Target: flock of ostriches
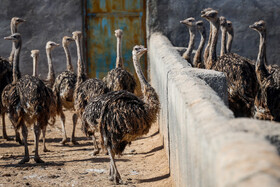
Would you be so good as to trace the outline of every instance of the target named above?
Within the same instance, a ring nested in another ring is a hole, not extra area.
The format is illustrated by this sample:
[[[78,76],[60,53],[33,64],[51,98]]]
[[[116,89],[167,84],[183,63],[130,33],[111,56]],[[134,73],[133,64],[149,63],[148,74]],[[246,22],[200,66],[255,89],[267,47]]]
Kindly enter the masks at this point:
[[[25,146],[25,157],[18,163],[23,164],[30,161],[27,141],[28,127],[33,127],[35,137],[34,150],[35,154],[34,159],[37,163],[42,163],[38,151],[39,138],[42,130],[44,151],[48,151],[45,144],[46,128],[48,124],[54,125],[56,115],[60,116],[63,131],[61,144],[65,144],[67,140],[65,128],[65,116],[63,112],[63,108],[74,111],[72,116],[73,124],[73,129],[70,141],[75,144],[75,129],[78,118],[82,120],[82,129],[85,134],[93,138],[94,154],[98,154],[100,149],[94,133],[99,131],[101,147],[110,155],[110,179],[116,183],[121,183],[121,177],[116,167],[114,157],[121,154],[127,145],[140,136],[146,134],[157,117],[160,107],[158,95],[145,78],[139,63],[140,57],[148,50],[140,45],[136,45],[132,51],[134,68],[140,81],[143,99],[134,95],[136,84],[134,77],[124,69],[121,48],[122,30],[118,29],[114,32],[117,39],[117,51],[116,68],[112,70],[101,80],[87,77],[82,52],[82,33],[78,31],[73,32],[73,37],[63,36],[62,44],[66,55],[66,70],[55,77],[52,61],[51,51],[60,45],[51,41],[47,42],[46,49],[49,71],[46,80],[39,80],[37,67],[39,50],[31,50],[31,56],[33,60],[33,75],[21,75],[19,68],[21,47],[22,43],[21,36],[17,31],[18,25],[26,20],[15,17],[11,21],[11,35],[4,38],[13,42],[12,49],[9,59],[0,58],[0,90],[1,94],[0,107],[3,124],[3,138],[10,140],[6,132],[5,119],[6,112],[15,130],[16,141]],[[224,72],[227,78],[229,99],[229,106],[236,116],[243,116],[276,121],[280,120],[280,106],[279,70],[278,66],[268,66],[266,56],[266,30],[264,21],[257,22],[249,27],[260,33],[260,43],[258,56],[255,62],[231,52],[231,46],[234,34],[232,23],[223,17],[218,17],[218,11],[208,8],[201,12],[201,16],[210,22],[209,39],[202,58],[202,51],[204,47],[206,36],[206,30],[202,21],[195,22],[195,18],[189,18],[180,22],[189,27],[190,39],[188,49],[182,56],[194,67],[210,69]],[[74,71],[68,46],[74,40],[77,47],[77,75]],[[191,58],[196,30],[200,33],[201,38],[199,46],[192,62]],[[216,56],[216,48],[220,27],[222,34],[220,58]],[[20,128],[22,133],[22,141],[19,132]]]

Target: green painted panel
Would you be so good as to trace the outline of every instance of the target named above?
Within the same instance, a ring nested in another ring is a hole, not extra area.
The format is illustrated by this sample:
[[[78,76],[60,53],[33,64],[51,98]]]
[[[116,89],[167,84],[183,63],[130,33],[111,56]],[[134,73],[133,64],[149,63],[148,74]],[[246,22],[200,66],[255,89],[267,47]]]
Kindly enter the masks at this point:
[[[87,63],[89,76],[100,78],[104,77],[111,69],[115,68],[116,56],[116,38],[113,32],[117,29],[122,29],[124,34],[122,44],[122,50],[125,68],[134,74],[131,51],[134,45],[140,44],[145,45],[145,7],[144,0],[87,0],[85,11],[85,24],[86,28],[85,31],[86,39]],[[146,60],[143,65],[144,71],[146,68]]]

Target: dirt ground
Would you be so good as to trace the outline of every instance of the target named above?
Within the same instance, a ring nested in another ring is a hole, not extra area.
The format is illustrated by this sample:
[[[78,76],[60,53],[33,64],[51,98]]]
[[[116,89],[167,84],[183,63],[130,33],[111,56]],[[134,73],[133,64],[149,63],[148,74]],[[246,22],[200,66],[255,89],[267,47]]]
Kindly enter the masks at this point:
[[[42,164],[37,164],[33,159],[33,153],[31,152],[33,148],[33,131],[29,129],[28,141],[31,158],[30,162],[22,165],[17,164],[23,157],[24,151],[24,147],[19,145],[14,141],[7,141],[3,139],[1,129],[0,150],[0,186],[115,186],[112,182],[108,180],[109,168],[109,156],[102,154],[96,156],[92,156],[92,141],[83,134],[80,129],[80,125],[77,125],[76,135],[79,145],[72,145],[68,142],[64,147],[59,143],[61,140],[61,127],[60,120],[57,118],[56,125],[48,127],[47,136],[47,148],[52,151],[44,153],[41,140],[39,146],[39,152],[41,159],[46,162]],[[116,164],[122,178],[126,184],[117,186],[172,186],[172,180],[169,174],[168,161],[163,146],[162,137],[158,132],[158,128],[155,124],[147,135],[135,141],[124,150],[124,155],[116,159]],[[66,128],[68,141],[72,131],[71,113],[66,111]],[[6,117],[8,135],[14,138],[14,132],[8,119]]]

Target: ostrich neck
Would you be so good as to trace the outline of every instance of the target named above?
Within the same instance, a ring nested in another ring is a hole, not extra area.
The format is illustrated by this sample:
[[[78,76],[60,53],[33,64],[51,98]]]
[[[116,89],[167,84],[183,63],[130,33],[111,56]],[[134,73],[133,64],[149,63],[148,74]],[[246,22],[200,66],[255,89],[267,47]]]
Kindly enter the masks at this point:
[[[221,30],[222,34],[221,43],[220,56],[223,56],[226,52],[226,35],[227,37],[226,32],[226,28],[223,26],[221,26]]]
[[[187,51],[183,54],[183,58],[187,60],[188,62],[192,64],[191,59],[191,54],[193,50],[194,46],[195,33],[194,30],[190,28],[189,31],[189,33],[190,37],[188,46]]]
[[[16,83],[21,76],[19,69],[19,57],[22,43],[20,39],[17,43],[16,41],[13,42],[15,47],[15,50],[13,62],[13,83]]]
[[[63,44],[64,52],[65,50],[66,58],[67,70],[73,72],[74,71],[73,68],[71,60],[70,52],[68,46],[65,44]]]
[[[122,46],[121,37],[117,37],[117,53],[116,64],[116,68],[123,68],[123,64],[122,53]]]
[[[37,64],[38,60],[38,56],[34,56],[33,59],[33,76],[36,77],[38,76],[38,62]]]
[[[51,49],[46,49],[47,58],[48,62],[48,72],[47,81],[52,82],[56,79],[55,78],[53,66],[51,54]]]
[[[219,26],[219,20],[218,18],[215,22],[211,22],[212,31],[211,36],[212,36],[211,38],[211,42],[209,52],[209,58],[207,59],[207,63],[205,64],[206,68],[207,69],[211,69],[213,65],[213,63],[217,60],[216,51],[216,47],[218,38]]]
[[[77,85],[80,85],[86,78],[86,76],[84,70],[85,70],[83,60],[81,53],[81,49],[80,40],[82,39],[79,39],[74,42],[76,42],[77,50],[78,61],[77,62]]]
[[[227,39],[226,52],[229,53],[231,52],[231,48],[234,35],[234,33],[233,29],[231,29],[227,31]]]
[[[137,55],[133,55],[133,63],[135,70],[140,82],[141,88],[144,98],[144,102],[147,104],[148,108],[149,111],[146,111],[152,114],[156,114],[158,112],[159,106],[159,101],[158,96],[153,87],[149,84],[145,78],[140,66],[139,61],[140,59],[135,56]]]
[[[266,33],[264,32],[262,33],[260,33],[260,39],[259,50],[257,59],[256,64],[256,72],[258,80],[260,84],[262,83],[263,79],[265,79],[268,75],[269,74],[266,68],[266,63],[265,65],[266,59]]]
[[[198,31],[200,32],[200,34],[201,37],[199,45],[194,57],[193,63],[195,67],[197,67],[199,62],[202,62],[201,56],[202,50],[205,44],[206,32],[204,28],[202,31]]]
[[[210,29],[209,34],[208,41],[204,51],[203,58],[204,63],[206,63],[208,59],[209,55],[209,50],[211,42],[212,34],[212,27],[210,23],[210,27],[209,31]]]
[[[12,48],[9,58],[9,62],[12,64],[14,57],[15,49],[15,45],[13,41]],[[17,27],[12,21],[10,25],[11,33],[12,34],[17,33]]]

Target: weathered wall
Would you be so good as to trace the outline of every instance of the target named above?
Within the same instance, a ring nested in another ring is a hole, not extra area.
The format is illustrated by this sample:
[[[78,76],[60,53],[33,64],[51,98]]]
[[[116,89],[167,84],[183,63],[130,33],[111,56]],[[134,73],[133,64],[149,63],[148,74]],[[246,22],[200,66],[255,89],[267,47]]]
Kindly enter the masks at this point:
[[[259,38],[258,34],[247,27],[260,19],[267,21],[267,54],[269,63],[275,63],[279,65],[280,51],[280,1],[274,0],[148,0],[148,7],[150,15],[148,21],[149,31],[161,31],[168,37],[174,46],[187,46],[189,36],[184,25],[180,24],[179,21],[189,17],[193,17],[198,20],[201,19],[200,12],[203,8],[211,7],[218,10],[220,16],[224,15],[227,19],[232,21],[235,28],[235,36],[233,44],[232,51],[251,59],[256,59],[257,55]],[[207,21],[203,20],[209,31],[209,25]],[[198,46],[199,37],[197,35],[196,40],[196,46]]]
[[[243,118],[235,119],[232,112],[226,107],[223,101],[226,90],[224,79],[226,78],[218,72],[193,68],[189,67],[186,62],[173,47],[166,37],[159,33],[153,33],[149,40],[149,60],[152,86],[153,85],[160,97],[161,105],[161,110],[159,118],[160,130],[164,137],[164,141],[165,147],[169,156],[170,167],[170,171],[176,186],[209,187],[241,186],[268,187],[273,187],[280,186],[280,158],[277,153],[277,147],[273,146],[265,137],[280,134],[280,125],[275,123]]]
[[[53,41],[61,44],[62,38],[64,36],[72,36],[72,32],[76,30],[82,30],[82,0],[61,0],[57,1],[51,0],[1,0],[0,5],[0,15],[1,19],[0,24],[0,55],[4,57],[8,57],[12,46],[11,41],[4,40],[3,37],[10,35],[10,18],[17,16],[26,19],[27,21],[19,26],[18,32],[22,35],[23,44],[20,59],[20,69],[23,74],[27,73],[31,74],[32,70],[32,59],[29,52],[33,49],[40,49],[39,66],[39,73],[43,78],[46,77],[47,71],[47,62],[45,48],[46,41]],[[56,74],[57,73],[65,70],[66,64],[65,66],[66,60],[63,48],[61,47],[54,49],[52,55]],[[75,43],[70,45],[70,51],[72,55],[72,63],[76,68],[76,48]]]

